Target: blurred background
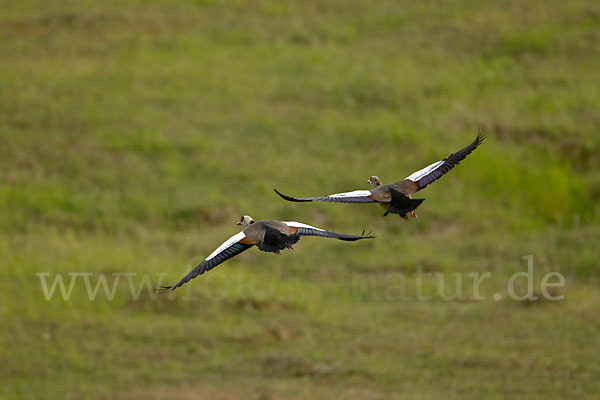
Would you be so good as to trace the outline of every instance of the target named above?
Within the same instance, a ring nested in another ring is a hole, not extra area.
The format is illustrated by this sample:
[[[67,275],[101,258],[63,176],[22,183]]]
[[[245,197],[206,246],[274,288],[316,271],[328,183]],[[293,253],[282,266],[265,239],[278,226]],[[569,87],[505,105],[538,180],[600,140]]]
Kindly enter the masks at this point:
[[[340,395],[347,399],[597,398],[600,392],[600,252],[600,157],[600,4],[595,1],[393,1],[244,1],[196,0],[66,1],[0,0],[0,265],[5,277],[0,282],[0,397],[8,399],[327,399]],[[307,237],[280,257],[251,250],[195,280],[175,296],[154,298],[147,289],[160,281],[171,284],[233,234],[242,213],[258,219],[296,220],[345,233],[371,229],[379,238],[351,243]],[[294,204],[279,199],[272,188],[297,197],[367,188],[367,177],[377,174],[385,183],[397,180],[471,143],[482,123],[489,127],[488,140],[459,166],[424,191],[419,220],[404,221],[374,205]],[[552,292],[564,300],[512,301],[505,293],[510,275],[527,269],[526,255],[534,256],[534,292],[539,295],[543,274],[559,271],[568,282]],[[119,274],[130,273],[139,296],[134,296],[123,277],[111,299],[101,293],[91,302],[81,275],[74,281],[69,301],[56,294],[47,302],[41,284],[62,276],[69,287],[69,273],[89,273],[92,289],[103,275],[111,285]],[[465,299],[444,300],[436,278],[422,279],[427,301],[415,298],[418,270],[444,277],[446,295],[456,292],[455,277],[462,274]],[[485,300],[474,302],[468,274],[490,272],[480,291]]]

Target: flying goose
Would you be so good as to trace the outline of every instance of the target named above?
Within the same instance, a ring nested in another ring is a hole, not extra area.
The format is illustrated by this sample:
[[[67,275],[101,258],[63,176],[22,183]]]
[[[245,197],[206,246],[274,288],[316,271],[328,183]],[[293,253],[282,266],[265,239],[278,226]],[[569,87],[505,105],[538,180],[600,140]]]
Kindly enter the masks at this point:
[[[200,275],[212,269],[218,265],[256,245],[259,250],[278,254],[285,248],[293,250],[292,246],[299,241],[301,236],[318,236],[328,238],[333,238],[346,241],[354,241],[376,237],[364,232],[359,236],[334,232],[297,222],[282,222],[274,220],[267,220],[255,221],[249,216],[243,215],[237,224],[246,227],[243,231],[236,234],[227,240],[177,283],[171,286],[160,286],[161,291],[170,290],[172,291]]]
[[[274,189],[277,194],[286,200],[296,202],[323,201],[345,203],[379,203],[385,210],[384,217],[391,213],[397,214],[404,219],[408,219],[406,214],[410,213],[413,218],[418,218],[414,210],[426,199],[412,199],[411,195],[423,189],[449,171],[480,145],[486,137],[487,127],[481,126],[476,137],[472,143],[455,153],[451,154],[444,159],[413,173],[403,180],[389,184],[383,185],[377,176],[371,176],[367,182],[375,188],[368,190],[360,190],[323,196],[296,198],[285,195]]]

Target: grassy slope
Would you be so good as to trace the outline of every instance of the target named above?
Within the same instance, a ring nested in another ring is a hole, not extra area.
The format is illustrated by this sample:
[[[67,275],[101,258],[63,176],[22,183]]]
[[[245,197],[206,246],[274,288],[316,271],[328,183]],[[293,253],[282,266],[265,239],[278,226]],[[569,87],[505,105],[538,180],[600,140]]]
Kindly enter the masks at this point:
[[[1,1],[0,38],[0,263],[7,278],[0,281],[0,397],[13,398],[196,398],[329,398],[341,394],[346,398],[593,398],[600,392],[598,258],[600,199],[599,159],[600,9],[594,1],[500,2],[454,1],[441,8],[433,2],[338,2],[322,0],[287,4],[274,1],[186,1],[174,6],[165,1],[95,2]],[[232,224],[243,212],[258,218],[296,219],[342,231],[371,228],[380,238],[352,244],[305,238],[294,253],[275,258],[252,250],[193,283],[193,299],[132,300],[126,284],[119,285],[114,301],[88,301],[82,284],[75,287],[72,301],[44,300],[35,272],[166,273],[168,283],[178,279],[194,259],[205,255],[236,230]],[[420,220],[407,223],[394,217],[383,219],[378,207],[290,204],[275,198],[272,188],[299,195],[361,188],[372,173],[390,182],[469,143],[481,122],[491,126],[490,139],[459,167],[425,191]],[[414,293],[412,273],[420,268],[432,272],[492,272],[493,278],[481,290],[490,300],[441,302],[430,279],[426,282],[431,302],[382,300],[397,271],[405,274],[409,293]],[[524,270],[523,255],[535,255],[538,282],[542,272],[558,271],[570,276],[563,301],[532,304],[491,300],[513,272]]]

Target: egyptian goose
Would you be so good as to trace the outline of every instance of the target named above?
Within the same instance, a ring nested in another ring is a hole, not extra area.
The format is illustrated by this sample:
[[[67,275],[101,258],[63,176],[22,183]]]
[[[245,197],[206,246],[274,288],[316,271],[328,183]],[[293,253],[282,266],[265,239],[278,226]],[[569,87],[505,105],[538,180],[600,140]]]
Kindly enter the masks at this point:
[[[245,229],[228,239],[182,279],[173,286],[161,286],[159,290],[174,290],[196,277],[210,270],[220,264],[257,244],[259,250],[279,254],[281,250],[286,248],[293,250],[292,245],[298,242],[302,236],[318,236],[328,238],[333,238],[346,241],[355,241],[375,237],[363,232],[360,236],[328,231],[298,222],[282,222],[274,220],[268,220],[254,221],[250,216],[244,215],[236,225],[243,225]]]
[[[476,139],[469,145],[455,153],[451,154],[444,159],[413,173],[403,180],[389,184],[383,185],[377,176],[371,176],[367,182],[375,188],[368,190],[360,190],[323,196],[296,198],[285,195],[275,189],[275,192],[285,200],[296,202],[302,202],[321,201],[347,203],[379,203],[385,210],[384,217],[389,213],[394,213],[405,219],[409,219],[406,214],[410,213],[413,218],[418,218],[414,210],[426,199],[412,199],[411,195],[423,189],[449,171],[480,145],[486,137],[487,128],[483,126],[479,129]]]

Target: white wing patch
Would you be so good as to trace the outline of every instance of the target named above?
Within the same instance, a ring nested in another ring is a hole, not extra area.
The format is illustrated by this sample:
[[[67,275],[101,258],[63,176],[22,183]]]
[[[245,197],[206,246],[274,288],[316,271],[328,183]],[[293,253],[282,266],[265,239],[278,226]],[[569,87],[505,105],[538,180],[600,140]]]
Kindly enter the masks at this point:
[[[238,233],[231,237],[221,245],[206,258],[206,260],[209,260],[213,258],[221,252],[233,244],[238,242],[244,238],[246,237],[246,236],[243,231]]]
[[[434,163],[420,170],[415,172],[406,178],[414,182],[418,181],[424,176],[428,174],[433,171],[443,163],[444,162],[443,160]]]
[[[372,193],[368,190],[355,190],[357,191],[347,192],[343,193],[333,194],[327,197],[336,198],[340,198],[361,197],[367,197],[371,195]]]
[[[295,227],[298,228],[302,227],[303,228],[307,228],[314,229],[319,231],[323,231],[324,230],[313,226],[308,225],[303,223],[291,221],[284,221],[283,223],[291,227]]]

